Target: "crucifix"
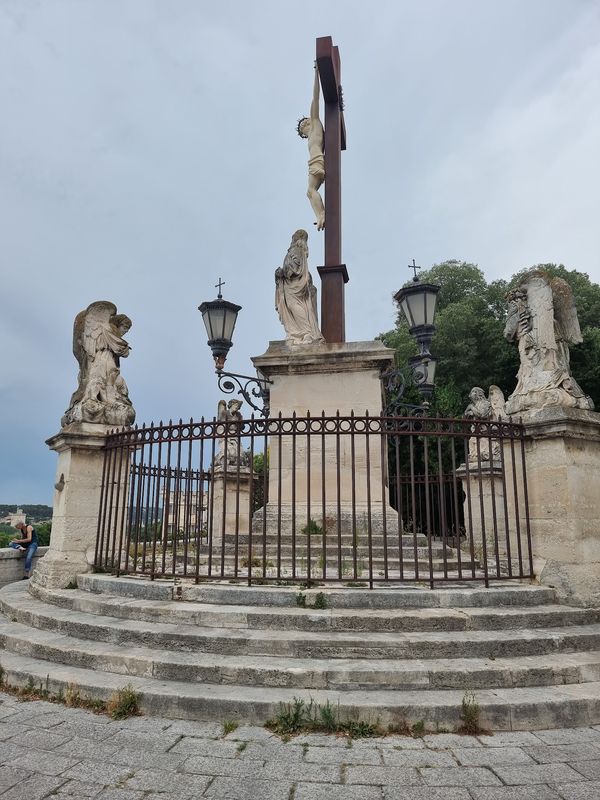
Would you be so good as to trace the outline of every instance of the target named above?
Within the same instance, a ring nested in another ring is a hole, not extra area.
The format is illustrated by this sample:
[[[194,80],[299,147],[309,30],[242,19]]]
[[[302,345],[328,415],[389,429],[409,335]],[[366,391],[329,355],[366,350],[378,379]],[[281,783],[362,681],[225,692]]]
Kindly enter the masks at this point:
[[[324,229],[325,247],[324,266],[317,267],[321,280],[321,330],[327,343],[345,342],[345,317],[344,286],[349,280],[346,266],[342,262],[341,233],[341,151],[346,149],[346,140],[341,83],[341,67],[338,47],[333,45],[331,36],[316,39],[316,60],[325,106],[324,145],[325,179],[325,225]]]

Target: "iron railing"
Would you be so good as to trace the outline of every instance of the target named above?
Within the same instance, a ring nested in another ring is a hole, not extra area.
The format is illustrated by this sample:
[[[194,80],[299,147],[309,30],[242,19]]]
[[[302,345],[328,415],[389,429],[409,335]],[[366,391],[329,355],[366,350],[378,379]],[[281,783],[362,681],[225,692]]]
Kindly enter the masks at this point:
[[[355,586],[414,582],[483,581],[533,577],[523,427],[509,421],[415,417],[323,416],[169,423],[121,430],[107,436],[95,558],[96,570],[158,578],[308,584],[327,582]]]

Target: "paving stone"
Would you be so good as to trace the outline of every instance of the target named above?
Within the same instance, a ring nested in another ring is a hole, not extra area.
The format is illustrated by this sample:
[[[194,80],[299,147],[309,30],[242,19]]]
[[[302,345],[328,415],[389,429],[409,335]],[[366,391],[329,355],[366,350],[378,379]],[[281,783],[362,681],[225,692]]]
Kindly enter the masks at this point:
[[[571,762],[596,759],[600,758],[600,749],[593,743],[582,742],[582,743],[567,745],[540,745],[533,747],[526,747],[524,751],[539,763],[550,763]]]
[[[381,752],[377,749],[373,748],[369,750],[365,749],[351,748],[346,747],[342,748],[335,747],[333,748],[310,746],[305,755],[306,762],[344,764],[355,764],[378,765],[382,765],[382,759]]]
[[[59,735],[70,735],[71,738],[80,737],[88,739],[92,739],[96,742],[105,740],[113,735],[119,730],[118,726],[101,724],[95,721],[95,716],[92,721],[79,719],[67,720],[61,725],[53,729],[52,732]]]
[[[65,782],[63,778],[41,775],[33,775],[25,780],[9,789],[2,796],[3,800],[41,800],[49,795]]]
[[[138,747],[159,752],[165,752],[171,748],[180,741],[180,735],[172,735],[165,733],[145,734],[125,729],[118,731],[112,736],[104,740],[109,746],[121,747],[131,749]]]
[[[473,800],[561,800],[560,795],[552,788],[546,785],[537,785],[533,786],[507,787],[486,787],[472,788],[471,793]]]
[[[14,736],[23,736],[25,731],[36,730],[33,728],[29,728],[25,725],[21,725],[17,723],[5,722],[0,722],[0,741],[6,742]]]
[[[181,770],[186,773],[198,774],[210,776],[239,777],[256,777],[262,772],[264,764],[264,760],[251,760],[233,759],[235,760],[207,757],[190,757],[182,765]]]
[[[514,746],[519,747],[532,746],[536,746],[540,744],[540,740],[536,737],[534,733],[527,731],[509,731],[505,732],[495,732],[490,736],[482,736],[478,737],[480,741],[484,746],[491,747],[497,747]]]
[[[91,783],[75,780],[70,780],[57,789],[58,794],[66,795],[71,797],[80,798],[94,798],[103,790],[100,784]]]
[[[384,764],[392,766],[405,767],[457,767],[457,760],[448,752],[442,751],[438,751],[426,748],[422,750],[382,750]]]
[[[223,735],[223,725],[220,723],[202,722],[191,720],[174,720],[167,730],[169,734],[189,736],[211,739],[218,738]],[[235,731],[227,737],[230,738],[235,738]]]
[[[209,784],[210,778],[206,776],[193,775],[177,773],[167,774],[158,769],[154,770],[147,769],[136,771],[135,775],[127,780],[124,788],[140,791],[168,792],[172,790],[182,794],[186,792],[190,794],[201,795]]]
[[[593,780],[600,780],[600,759],[592,760],[583,761],[585,760],[570,761],[570,766],[572,767],[587,778]]]
[[[132,775],[131,768],[125,767],[104,762],[100,763],[87,760],[79,763],[62,774],[64,778],[80,780],[86,782],[98,783],[104,786],[121,783]]]
[[[137,791],[132,791],[119,788],[109,788],[101,791],[95,800],[140,800],[144,797],[144,793]]]
[[[345,779],[347,784],[367,784],[382,785],[387,784],[412,786],[423,785],[423,780],[415,768],[405,768],[389,766],[352,766],[345,769]]]
[[[169,753],[223,758],[233,758],[239,753],[237,749],[239,742],[220,739],[205,739],[190,737],[186,737],[175,743],[169,751]]]
[[[119,720],[114,722],[120,729],[134,731],[142,734],[147,733],[150,735],[158,735],[166,732],[173,733],[169,730],[172,724],[172,720],[158,717],[138,716],[134,716]]]
[[[564,783],[584,780],[583,776],[566,764],[545,764],[541,765],[497,766],[494,770],[503,782],[510,785],[545,784]]]
[[[118,749],[115,745],[108,745],[105,741],[95,742],[91,739],[81,738],[77,737],[58,747],[52,752],[79,759],[87,759],[97,761],[101,761],[105,760],[110,762]]]
[[[263,727],[242,725],[230,734],[229,734],[227,738],[232,738],[237,740],[258,741],[276,738],[274,733]],[[222,723],[220,726],[220,734],[224,733]]]
[[[436,749],[458,748],[477,747],[483,747],[482,743],[478,737],[449,733],[444,734],[431,734],[423,737],[423,741],[426,746]]]
[[[13,765],[14,762],[22,760],[23,756],[23,748],[18,746],[14,740],[11,742],[0,742],[0,764],[4,764]]]
[[[294,746],[287,743],[269,741],[261,742],[249,742],[243,741],[234,743],[239,758],[246,759],[244,758],[271,760],[275,760],[291,764],[303,761],[305,748],[301,746]]]
[[[290,794],[293,785],[291,781],[276,782],[252,779],[242,780],[233,778],[217,777],[210,785],[203,796],[213,798],[232,800],[287,800]],[[317,795],[311,795],[317,800],[325,800],[329,796],[324,793]],[[295,800],[302,800],[301,796],[296,791]],[[354,800],[352,795],[347,795],[345,800]],[[309,787],[313,784],[303,784]],[[364,800],[371,800],[369,797]],[[376,800],[380,800],[379,796]]]
[[[275,761],[273,762],[267,762],[260,774],[261,779],[284,781],[284,780],[327,783],[341,783],[342,779],[342,766],[337,764],[301,763],[294,763]]]
[[[55,752],[50,752],[36,751],[33,753],[34,761],[31,765],[36,773],[52,776],[59,775],[63,773],[67,770],[77,765],[79,759],[60,755]]]
[[[384,800],[472,800],[472,796],[467,789],[456,787],[445,787],[441,788],[433,787],[411,787],[383,786]]]
[[[307,744],[313,746],[335,747],[344,748],[348,747],[348,738],[335,736],[330,734],[309,733],[307,734],[302,734],[293,738],[290,742],[296,745],[303,745]]]
[[[58,727],[51,730],[28,729],[26,734],[22,730],[15,734],[15,738],[9,741],[16,742],[25,735],[26,735],[27,747],[35,751],[43,750],[50,751],[63,744],[71,740],[72,736],[52,732],[62,728]]]
[[[18,723],[24,722],[31,727],[48,729],[62,724],[69,719],[69,715],[62,710],[58,711],[54,710],[49,712],[41,713],[35,709],[30,712],[24,712],[16,717],[11,717],[11,723]],[[54,709],[58,707],[54,705]]]
[[[331,786],[316,784],[301,783],[297,785],[293,800],[383,800],[383,792],[380,786]],[[282,800],[286,795],[280,795],[276,800]]]
[[[545,743],[550,745],[557,744],[559,745],[593,741],[600,742],[600,730],[596,730],[592,728],[569,728],[567,729],[559,729],[541,730],[535,731],[535,735]]]
[[[555,787],[563,800],[598,800],[600,797],[600,781],[593,782],[564,784],[559,784]]]
[[[7,766],[2,766],[0,769],[0,792],[7,790],[12,786],[20,782],[29,777],[30,771],[25,769],[23,770]]]
[[[381,747],[384,748],[389,747],[397,749],[408,749],[412,750],[425,748],[425,744],[422,738],[415,738],[408,736],[401,736],[393,735],[385,738],[381,743]]]
[[[424,768],[419,771],[426,784],[433,786],[460,786],[467,787],[500,785],[500,780],[488,769],[481,767],[456,767],[454,768]]]
[[[534,760],[521,749],[514,747],[495,748],[468,748],[460,750],[456,749],[452,750],[452,752],[459,763],[464,766],[487,766],[492,767],[502,764],[535,764]]]
[[[130,766],[133,770],[140,769],[160,769],[171,773],[179,769],[179,768],[188,757],[186,754],[158,753],[151,751],[147,752],[141,749],[124,749],[116,751],[108,760],[110,763],[118,764],[124,766]]]

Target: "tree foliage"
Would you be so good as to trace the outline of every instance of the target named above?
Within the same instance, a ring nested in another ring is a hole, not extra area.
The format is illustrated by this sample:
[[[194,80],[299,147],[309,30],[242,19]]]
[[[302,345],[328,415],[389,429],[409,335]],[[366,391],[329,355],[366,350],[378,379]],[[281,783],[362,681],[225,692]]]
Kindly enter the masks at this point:
[[[430,351],[437,357],[436,389],[432,404],[432,411],[442,416],[461,415],[466,405],[469,392],[474,385],[486,389],[492,384],[499,385],[507,397],[514,389],[519,363],[518,349],[503,338],[506,315],[506,293],[523,279],[526,270],[516,273],[509,281],[499,280],[487,282],[481,269],[476,265],[461,261],[451,260],[436,265],[421,274],[421,280],[439,284],[436,327]],[[571,367],[575,377],[585,392],[593,398],[596,408],[600,407],[600,285],[591,282],[587,274],[568,269],[562,265],[542,264],[535,267],[545,269],[552,277],[558,276],[566,280],[573,291],[583,336],[583,344],[571,348]],[[399,310],[395,329],[380,336],[384,343],[395,349],[398,367],[405,365],[410,357],[417,354],[417,347]]]

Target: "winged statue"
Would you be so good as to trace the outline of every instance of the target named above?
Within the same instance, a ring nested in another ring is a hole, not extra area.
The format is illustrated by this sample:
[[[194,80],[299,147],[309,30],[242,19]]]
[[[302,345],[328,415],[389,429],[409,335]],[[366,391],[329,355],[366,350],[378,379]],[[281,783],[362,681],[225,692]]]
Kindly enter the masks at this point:
[[[117,314],[117,307],[109,301],[98,301],[91,304],[75,317],[73,333],[73,353],[79,364],[78,385],[71,398],[69,407],[61,421],[63,427],[73,423],[89,422],[120,426],[131,425],[135,418],[135,411],[129,398],[128,389],[120,370],[120,359],[129,356],[130,347],[124,337],[132,325],[131,321],[125,314]]]
[[[594,406],[592,399],[584,393],[571,373],[569,346],[581,343],[582,339],[574,298],[568,283],[560,278],[552,278],[543,270],[535,269],[527,273],[525,281],[507,295],[508,313],[504,336],[509,342],[518,343],[520,359],[517,387],[506,403],[506,413],[512,415],[549,406],[559,406],[593,410]]]

